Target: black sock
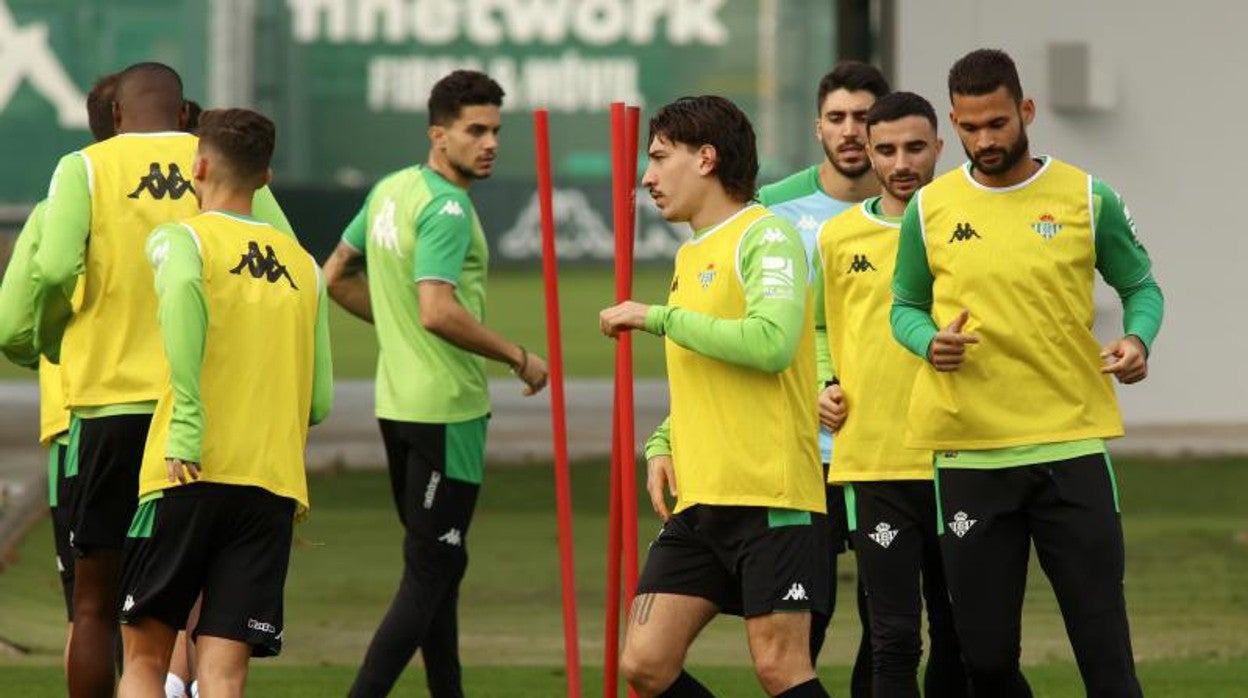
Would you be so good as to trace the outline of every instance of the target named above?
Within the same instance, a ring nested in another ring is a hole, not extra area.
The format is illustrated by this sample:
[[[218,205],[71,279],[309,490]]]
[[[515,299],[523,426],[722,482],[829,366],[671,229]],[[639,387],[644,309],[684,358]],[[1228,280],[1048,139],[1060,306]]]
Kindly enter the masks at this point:
[[[681,673],[669,687],[656,698],[714,698],[714,694],[683,669]]]
[[[808,681],[792,687],[778,695],[774,698],[829,698],[829,695],[820,683],[818,678],[813,678]]]

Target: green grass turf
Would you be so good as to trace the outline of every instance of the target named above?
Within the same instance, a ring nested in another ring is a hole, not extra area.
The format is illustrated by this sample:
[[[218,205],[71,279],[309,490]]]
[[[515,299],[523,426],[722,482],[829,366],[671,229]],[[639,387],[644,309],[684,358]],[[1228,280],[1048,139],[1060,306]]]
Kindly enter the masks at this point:
[[[614,302],[614,281],[610,269],[582,268],[562,271],[560,275],[560,304],[565,373],[571,377],[613,376],[614,344],[598,332],[598,312]],[[543,281],[539,270],[505,269],[492,272],[488,284],[487,325],[547,357]],[[343,311],[336,305],[331,305],[330,321],[336,378],[370,378],[374,375],[377,345],[373,328]],[[634,298],[647,303],[661,303],[666,300],[671,274],[667,266],[639,267],[634,278]],[[640,332],[634,346],[636,376],[664,376],[662,341]],[[33,380],[36,373],[0,360],[0,380]],[[504,375],[507,370],[500,364],[491,364],[493,375]]]
[[[1118,464],[1127,540],[1127,588],[1136,652],[1146,693],[1164,696],[1238,696],[1248,682],[1248,546],[1245,542],[1248,520],[1238,495],[1248,481],[1248,460],[1166,461],[1121,460]],[[401,535],[390,506],[386,477],[380,473],[329,473],[312,477],[313,514],[300,529],[287,588],[286,650],[280,659],[256,662],[255,695],[342,695],[398,580]],[[461,642],[471,695],[550,696],[561,693],[562,643],[552,477],[547,467],[492,470],[488,475],[471,534],[471,561],[461,600]],[[28,656],[0,655],[0,695],[58,695],[63,620],[47,522],[43,522],[24,541],[16,564],[0,575],[0,636],[32,648]],[[589,666],[602,664],[606,467],[600,462],[574,466],[576,545],[582,657]],[[1038,568],[1033,568],[1024,613],[1024,659],[1038,696],[1080,695],[1078,678],[1051,591]],[[739,619],[715,620],[691,651],[690,666],[722,695],[757,695]],[[823,659],[829,686],[843,695],[858,629],[851,610],[852,564],[842,557],[839,608]],[[412,670],[397,695],[422,695],[420,670]],[[658,524],[643,503],[639,529],[644,541],[654,533]],[[587,693],[597,693],[598,675],[586,675]]]

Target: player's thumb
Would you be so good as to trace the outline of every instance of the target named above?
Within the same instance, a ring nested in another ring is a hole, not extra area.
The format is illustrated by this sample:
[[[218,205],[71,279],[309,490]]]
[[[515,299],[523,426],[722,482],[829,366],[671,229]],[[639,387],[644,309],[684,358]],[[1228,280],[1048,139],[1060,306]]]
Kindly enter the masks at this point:
[[[963,309],[946,328],[946,331],[954,333],[960,333],[969,318],[969,310]]]

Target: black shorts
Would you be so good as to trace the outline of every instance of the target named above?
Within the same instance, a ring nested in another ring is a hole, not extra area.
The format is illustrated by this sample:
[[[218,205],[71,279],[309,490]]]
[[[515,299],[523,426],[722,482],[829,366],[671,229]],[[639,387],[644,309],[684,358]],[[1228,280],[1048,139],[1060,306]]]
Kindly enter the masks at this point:
[[[77,431],[71,430],[71,448],[76,448],[77,468],[71,500],[69,543],[80,556],[89,554],[93,549],[121,549],[136,508],[140,469],[147,435],[152,417],[149,413],[77,419]]]
[[[49,497],[56,561],[66,607],[67,620],[73,622],[73,610],[72,605],[75,559],[69,544],[70,516],[70,486],[74,480],[66,476],[66,462],[67,446],[53,442],[49,450]]]
[[[828,581],[825,567],[817,562],[821,559],[819,533],[809,513],[760,507],[695,505],[669,518],[651,545],[636,593],[666,593],[702,597],[716,604],[723,613],[753,617],[780,611],[828,611]]]
[[[825,492],[826,494],[827,520],[830,533],[830,545],[836,554],[844,553],[852,545],[851,530],[848,522],[844,486],[827,483]],[[826,481],[827,468],[825,464],[825,483]]]
[[[244,642],[252,647],[252,656],[275,656],[281,651],[283,630],[283,591],[288,568],[296,501],[257,487],[211,483],[195,483],[168,490],[163,497],[146,502],[138,509],[126,543],[121,590],[121,623],[149,617],[176,629],[183,629],[193,604],[202,591],[203,601],[195,633]]]

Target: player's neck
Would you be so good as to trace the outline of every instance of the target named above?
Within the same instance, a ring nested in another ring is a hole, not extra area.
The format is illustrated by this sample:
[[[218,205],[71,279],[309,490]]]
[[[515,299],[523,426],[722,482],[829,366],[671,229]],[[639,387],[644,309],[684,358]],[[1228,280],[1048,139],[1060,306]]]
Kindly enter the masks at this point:
[[[863,175],[856,178],[847,177],[833,167],[826,158],[819,167],[818,173],[819,183],[824,192],[836,200],[847,202],[855,202],[864,200],[881,192],[878,181],[871,171],[867,170]]]
[[[177,118],[170,120],[166,115],[154,114],[138,114],[134,115],[126,115],[117,128],[117,134],[130,133],[151,133],[172,132],[180,130]]]
[[[886,190],[884,190],[880,200],[880,210],[882,214],[891,218],[898,218],[902,217],[908,204],[908,200],[902,200],[892,195]]]
[[[463,175],[458,169],[453,166],[447,158],[439,154],[437,151],[431,150],[425,166],[437,173],[452,184],[463,189],[468,189],[472,182],[472,179]]]
[[[748,205],[748,203],[735,200],[728,196],[726,192],[721,191],[704,197],[702,206],[690,217],[689,222],[695,233],[702,231],[722,223],[735,215]]]
[[[972,175],[976,181],[985,186],[993,188],[1004,188],[1014,186],[1023,183],[1033,176],[1043,167],[1043,163],[1034,158],[1028,150],[1010,169],[1002,173],[994,175],[989,175],[978,169],[972,168]]]
[[[203,212],[214,211],[252,217],[252,204],[255,191],[237,188],[211,184],[207,182],[199,182],[200,207]]]

